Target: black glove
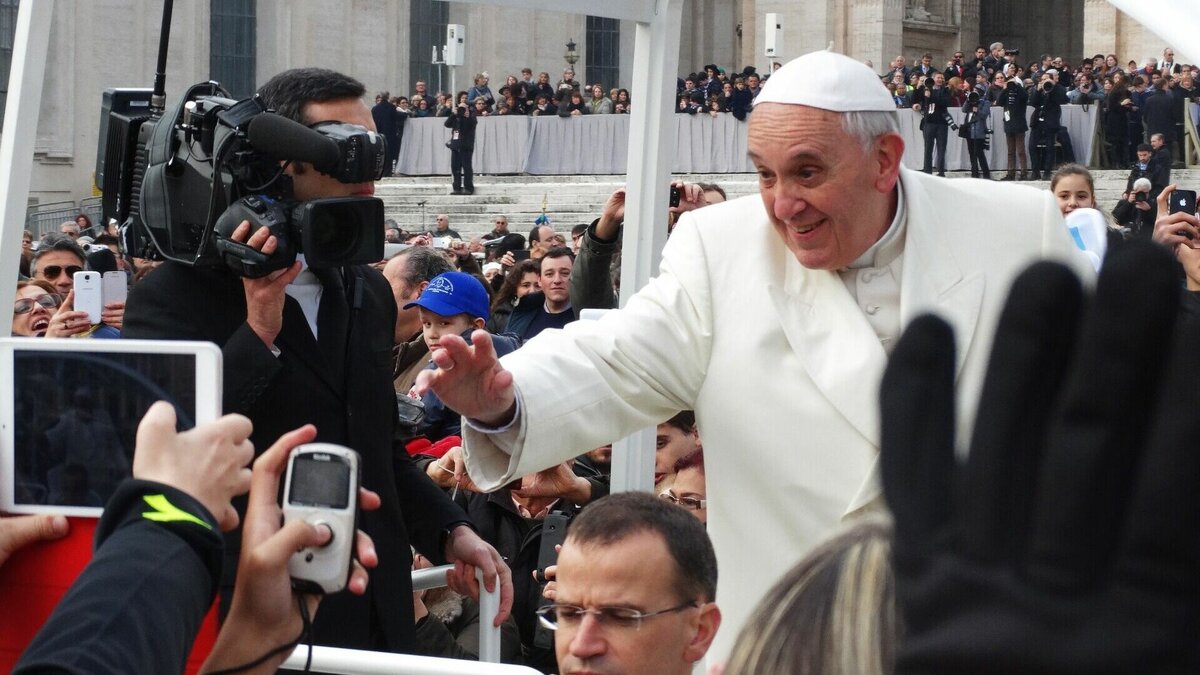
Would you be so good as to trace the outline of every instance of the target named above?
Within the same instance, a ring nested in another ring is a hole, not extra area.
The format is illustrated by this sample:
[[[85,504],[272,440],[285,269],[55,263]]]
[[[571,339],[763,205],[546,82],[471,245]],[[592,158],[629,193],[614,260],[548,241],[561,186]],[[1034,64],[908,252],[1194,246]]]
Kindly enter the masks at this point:
[[[1193,326],[1174,327],[1179,292],[1170,255],[1151,243],[1131,242],[1106,260],[1091,313],[1086,312],[1079,282],[1061,266],[1040,262],[1018,278],[1000,319],[967,462],[957,467],[954,446],[954,342],[948,325],[928,315],[915,320],[896,346],[882,384],[881,470],[885,494],[895,517],[894,561],[897,595],[905,625],[896,672],[902,674],[1199,673],[1200,550],[1200,418],[1195,403],[1196,377],[1200,370],[1200,330]]]

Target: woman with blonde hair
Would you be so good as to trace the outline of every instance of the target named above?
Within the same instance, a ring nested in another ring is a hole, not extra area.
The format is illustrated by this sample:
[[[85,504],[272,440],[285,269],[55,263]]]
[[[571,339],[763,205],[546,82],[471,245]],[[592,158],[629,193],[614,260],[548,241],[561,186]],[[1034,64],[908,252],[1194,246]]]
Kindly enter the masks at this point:
[[[895,586],[891,563],[891,525],[882,519],[868,518],[822,544],[794,567],[766,594],[739,635],[723,675],[886,675],[892,673],[900,628],[895,599]]]

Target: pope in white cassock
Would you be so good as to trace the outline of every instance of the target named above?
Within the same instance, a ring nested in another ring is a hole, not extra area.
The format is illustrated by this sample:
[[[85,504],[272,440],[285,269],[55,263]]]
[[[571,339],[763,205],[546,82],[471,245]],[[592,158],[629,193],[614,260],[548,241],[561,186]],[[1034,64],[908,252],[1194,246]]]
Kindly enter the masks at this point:
[[[847,518],[882,501],[876,471],[879,446],[878,388],[890,348],[908,323],[920,313],[935,312],[954,326],[958,349],[957,394],[963,440],[969,435],[997,320],[1013,278],[1029,264],[1044,257],[1064,261],[1090,282],[1094,273],[1072,242],[1050,192],[988,181],[933,178],[901,166],[904,146],[892,97],[867,65],[825,50],[800,57],[773,74],[757,99],[749,122],[748,148],[759,177],[761,193],[684,214],[664,250],[659,276],[604,319],[548,331],[497,362],[485,333],[438,351],[420,382],[465,416],[466,463],[473,482],[489,490],[666,419],[681,409],[694,409],[705,447],[709,530],[721,570],[717,597],[724,619],[710,655],[722,662],[748,613],[774,581]]]

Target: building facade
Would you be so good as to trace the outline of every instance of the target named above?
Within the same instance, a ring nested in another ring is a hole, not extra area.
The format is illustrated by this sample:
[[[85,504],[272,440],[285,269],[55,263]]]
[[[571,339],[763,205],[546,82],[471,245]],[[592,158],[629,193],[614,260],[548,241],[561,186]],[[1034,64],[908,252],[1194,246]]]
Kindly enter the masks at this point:
[[[523,67],[548,72],[555,83],[568,63],[568,43],[574,43],[576,80],[609,88],[631,86],[634,25],[604,18],[441,0],[379,0],[372,2],[330,2],[326,0],[194,0],[175,4],[166,82],[169,103],[194,83],[216,78],[236,96],[246,96],[276,72],[295,66],[322,66],[346,72],[362,80],[370,90],[409,95],[416,79],[426,79],[430,90],[467,90],[475,73],[488,72],[493,92]],[[1098,52],[1140,61],[1163,50],[1161,41],[1102,0],[764,0],[684,0],[679,74],[693,72],[712,62],[732,72],[750,65],[768,73],[771,60],[785,61],[815,49],[832,48],[871,63],[881,73],[898,53],[912,62],[928,50],[940,67],[954,51],[999,40],[1020,50],[1026,63],[1044,52],[1075,59]],[[153,82],[162,10],[162,0],[83,0],[56,3],[38,129],[31,199],[39,203],[82,199],[92,194],[102,91],[112,87],[149,87]],[[16,9],[21,0],[0,0],[0,67],[6,75]],[[464,64],[452,67],[440,63],[447,24],[465,26]],[[775,14],[782,32],[775,60],[764,55],[767,13]]]

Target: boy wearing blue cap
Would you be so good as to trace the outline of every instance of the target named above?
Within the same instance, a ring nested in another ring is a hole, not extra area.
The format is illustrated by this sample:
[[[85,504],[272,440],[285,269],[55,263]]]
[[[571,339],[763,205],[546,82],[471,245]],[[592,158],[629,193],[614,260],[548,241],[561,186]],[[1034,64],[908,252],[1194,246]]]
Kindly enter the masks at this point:
[[[469,274],[453,271],[435,276],[416,300],[405,305],[404,310],[417,306],[422,328],[423,338],[431,354],[438,349],[440,339],[449,335],[459,335],[469,342],[471,333],[483,328],[489,316],[490,297],[481,281]],[[429,391],[421,398],[425,408],[425,422],[417,431],[434,443],[446,436],[459,435],[461,428],[461,416],[444,405],[433,392]],[[509,336],[492,334],[492,338],[498,357],[510,352],[519,347],[519,341]]]

